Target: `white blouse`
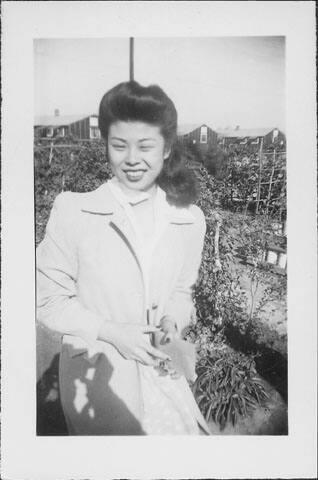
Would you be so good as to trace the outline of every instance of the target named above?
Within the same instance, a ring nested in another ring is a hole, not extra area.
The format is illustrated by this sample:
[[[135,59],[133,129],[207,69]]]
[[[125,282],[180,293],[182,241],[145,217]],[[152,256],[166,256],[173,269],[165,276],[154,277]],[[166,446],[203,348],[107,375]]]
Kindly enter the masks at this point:
[[[189,399],[184,398],[184,389],[182,383],[185,379],[172,379],[169,375],[163,376],[152,367],[139,364],[140,377],[144,411],[142,427],[146,434],[166,435],[185,434],[199,434],[199,429],[197,421],[189,404]],[[148,291],[150,267],[154,249],[168,225],[166,193],[157,186],[154,196],[142,191],[133,197],[128,197],[120,187],[118,180],[114,177],[108,183],[113,194],[123,208],[134,230],[138,247],[138,255],[145,281],[145,292],[148,308]],[[144,203],[150,201],[150,206]]]
[[[124,210],[128,218],[135,233],[138,252],[137,252],[143,273],[145,284],[145,293],[147,309],[149,308],[149,296],[148,292],[150,269],[153,252],[169,223],[168,218],[168,211],[165,192],[157,186],[154,195],[144,192],[140,192],[132,197],[126,195],[121,188],[116,176],[107,182],[113,194]]]

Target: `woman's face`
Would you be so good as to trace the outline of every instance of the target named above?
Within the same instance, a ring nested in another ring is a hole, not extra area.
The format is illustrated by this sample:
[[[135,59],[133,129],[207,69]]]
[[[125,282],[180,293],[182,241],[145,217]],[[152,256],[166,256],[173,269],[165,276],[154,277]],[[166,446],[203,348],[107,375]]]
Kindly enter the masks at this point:
[[[110,163],[114,174],[120,182],[123,189],[130,193],[134,191],[149,191],[153,189],[156,183],[156,180],[162,170],[164,161],[168,156],[170,152],[165,150],[165,142],[163,137],[160,132],[160,127],[141,122],[128,122],[118,121],[110,126],[108,138],[108,154]]]

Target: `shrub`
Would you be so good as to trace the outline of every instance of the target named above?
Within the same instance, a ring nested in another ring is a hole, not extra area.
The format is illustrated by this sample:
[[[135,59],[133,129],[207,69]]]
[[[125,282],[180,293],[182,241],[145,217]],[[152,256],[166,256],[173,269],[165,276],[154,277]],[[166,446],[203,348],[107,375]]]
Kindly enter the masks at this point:
[[[264,406],[268,397],[264,387],[256,373],[255,363],[254,359],[227,349],[216,349],[208,356],[202,357],[197,366],[197,372],[198,376],[194,385],[193,391],[200,409],[204,416],[207,422],[212,420],[220,426],[221,430],[230,422],[235,425],[240,416],[244,417],[250,414],[258,405]]]
[[[188,329],[189,340],[197,344],[200,357],[210,356],[218,342],[224,342],[247,355],[256,355],[255,360],[259,373],[275,386],[285,399],[287,399],[287,348],[286,335],[282,335],[262,322],[263,311],[268,302],[281,301],[286,298],[286,276],[280,276],[270,273],[262,261],[266,243],[272,236],[270,224],[264,217],[256,218],[219,210],[215,207],[211,215],[211,205],[213,201],[213,193],[204,185],[198,203],[205,212],[207,219],[207,231],[198,281],[195,288],[194,299],[198,321]],[[238,261],[234,256],[239,252],[244,253],[254,265],[244,268],[253,291],[252,300],[249,304],[246,292],[242,289],[239,270],[234,266]],[[220,227],[219,250],[220,264],[218,264],[215,254],[215,231],[218,215],[222,216],[222,223]],[[267,286],[256,302],[256,294],[264,282]],[[204,181],[206,185],[209,181],[209,176]]]
[[[240,285],[239,276],[233,267],[235,260],[237,230],[237,218],[233,215],[229,215],[218,209],[219,201],[218,194],[214,192],[216,182],[206,170],[202,169],[203,174],[200,178],[200,196],[197,203],[206,216],[207,229],[198,281],[195,288],[194,299],[198,322],[210,328],[211,333],[215,334],[221,331],[226,323],[246,316],[247,304],[246,295]],[[219,228],[219,235],[218,256],[215,243],[215,236],[216,228]]]
[[[40,242],[44,236],[45,228],[55,197],[62,191],[68,191],[83,192],[93,190],[106,181],[111,175],[110,165],[106,162],[105,151],[105,144],[101,141],[87,142],[81,142],[71,137],[56,138],[52,144],[52,149],[47,141],[40,140],[35,142],[34,157],[35,179],[36,213],[36,245]]]

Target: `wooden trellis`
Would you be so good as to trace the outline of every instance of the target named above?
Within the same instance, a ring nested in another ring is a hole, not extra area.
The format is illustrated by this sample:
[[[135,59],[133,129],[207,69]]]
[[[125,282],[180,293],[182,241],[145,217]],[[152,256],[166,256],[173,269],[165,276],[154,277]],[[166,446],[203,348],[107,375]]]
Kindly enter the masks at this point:
[[[270,206],[286,197],[286,177],[285,152],[277,152],[274,150],[271,152],[264,152],[262,142],[258,154],[258,161],[248,163],[248,168],[254,171],[254,178],[249,185],[249,190],[255,193],[253,198],[250,193],[248,197],[242,198],[244,191],[238,182],[233,181],[232,173],[229,178],[230,184],[230,192],[229,197],[231,206],[237,202],[245,202],[245,213],[250,204],[255,204],[255,213],[257,214],[263,211],[266,215],[270,215]],[[280,218],[282,214],[282,207],[278,206]],[[240,170],[235,171],[238,179],[240,176]],[[270,165],[268,165],[268,157],[271,156]],[[233,164],[231,170],[233,173]],[[236,190],[236,196],[233,194]],[[244,188],[246,189],[246,184]]]

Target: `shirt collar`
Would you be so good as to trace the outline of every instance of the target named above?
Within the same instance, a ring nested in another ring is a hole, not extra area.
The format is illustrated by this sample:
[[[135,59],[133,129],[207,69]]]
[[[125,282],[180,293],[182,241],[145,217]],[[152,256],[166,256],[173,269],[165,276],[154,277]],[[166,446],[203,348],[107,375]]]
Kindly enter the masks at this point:
[[[142,202],[150,199],[151,195],[147,192],[135,192],[137,193],[133,197],[129,196],[124,192],[120,186],[120,183],[116,177],[115,176],[107,182],[108,185],[111,191],[114,196],[119,202],[120,204],[125,205],[129,204],[133,206]]]
[[[118,203],[122,205],[124,204],[121,202],[127,202],[126,195],[122,192],[121,188],[116,185],[117,180],[112,179],[107,181],[94,191],[81,194],[81,210],[89,213],[106,215],[113,214],[118,208]],[[160,207],[163,208],[169,217],[170,222],[179,224],[190,223],[194,223],[195,218],[189,208],[182,208],[174,206],[168,203],[165,192],[157,185],[156,194],[156,202],[160,203]],[[145,200],[151,196],[146,192],[140,192],[137,202],[137,196],[132,200],[138,203]]]

